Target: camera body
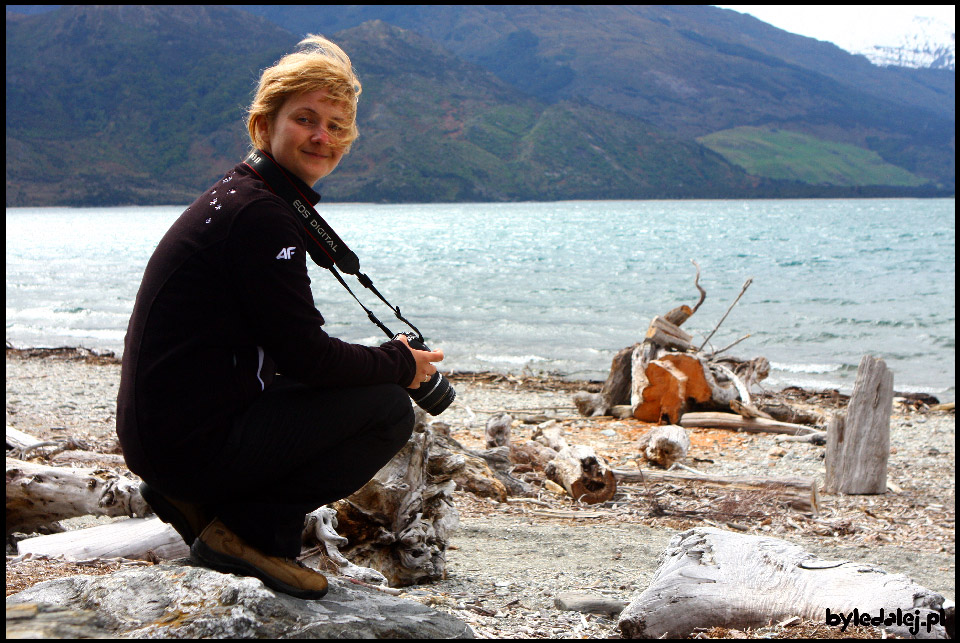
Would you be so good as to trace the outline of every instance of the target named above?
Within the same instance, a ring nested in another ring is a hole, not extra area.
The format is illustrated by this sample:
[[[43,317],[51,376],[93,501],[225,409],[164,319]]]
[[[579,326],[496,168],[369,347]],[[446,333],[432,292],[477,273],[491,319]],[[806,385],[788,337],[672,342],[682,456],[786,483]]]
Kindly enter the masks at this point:
[[[434,373],[430,380],[422,384],[416,389],[407,389],[408,393],[415,403],[428,413],[435,416],[447,409],[457,396],[455,390],[446,378],[439,372]],[[409,332],[397,334],[394,339],[398,339],[401,334],[407,338],[409,346],[414,349],[426,351],[430,350],[417,334]]]

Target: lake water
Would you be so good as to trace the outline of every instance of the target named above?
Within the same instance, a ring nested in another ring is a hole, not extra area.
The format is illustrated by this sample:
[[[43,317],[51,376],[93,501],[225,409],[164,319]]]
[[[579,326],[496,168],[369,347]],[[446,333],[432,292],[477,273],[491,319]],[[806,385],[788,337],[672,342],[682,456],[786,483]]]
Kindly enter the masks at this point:
[[[748,334],[752,335],[729,352],[744,359],[764,355],[774,366],[765,386],[851,389],[861,355],[868,353],[884,358],[894,372],[896,390],[928,392],[950,401],[955,395],[955,208],[953,199],[844,200],[586,201],[538,203],[389,205],[323,203],[321,213],[360,256],[362,272],[426,334],[429,345],[446,351],[445,369],[550,372],[581,378],[604,379],[615,351],[642,339],[651,318],[681,304],[696,304],[692,258],[699,262],[707,300],[684,327],[700,345],[751,277],[752,284],[709,343],[718,349]],[[156,244],[185,206],[97,208],[7,208],[6,340],[15,347],[77,345],[121,352],[124,333],[144,267]],[[311,265],[315,301],[327,321],[326,331],[351,342],[377,344],[384,338],[327,271]],[[357,293],[394,332],[405,329],[374,297]]]

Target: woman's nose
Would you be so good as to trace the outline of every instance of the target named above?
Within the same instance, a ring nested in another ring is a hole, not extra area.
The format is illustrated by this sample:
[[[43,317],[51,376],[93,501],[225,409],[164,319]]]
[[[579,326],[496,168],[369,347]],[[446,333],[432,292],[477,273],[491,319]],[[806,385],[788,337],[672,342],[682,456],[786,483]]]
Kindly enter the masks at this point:
[[[327,144],[331,141],[331,136],[327,129],[321,126],[317,127],[313,134],[312,139],[313,141]]]

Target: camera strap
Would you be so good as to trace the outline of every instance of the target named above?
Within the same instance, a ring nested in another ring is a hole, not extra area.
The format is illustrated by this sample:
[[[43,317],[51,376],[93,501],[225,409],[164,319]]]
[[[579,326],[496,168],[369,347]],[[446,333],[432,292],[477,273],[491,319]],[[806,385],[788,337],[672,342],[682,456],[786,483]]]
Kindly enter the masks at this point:
[[[420,341],[424,341],[422,333],[408,320],[402,316],[399,308],[392,305],[377,289],[367,275],[359,271],[359,260],[357,256],[317,212],[310,202],[284,170],[267,154],[260,150],[254,150],[244,160],[244,164],[258,176],[268,188],[286,202],[297,215],[308,238],[314,244],[314,248],[308,248],[309,254],[318,265],[331,271],[336,278],[367,314],[368,318],[391,339],[395,336],[354,293],[338,271],[337,266],[345,273],[356,276],[361,285],[370,290],[388,307],[392,310],[397,318],[415,331]]]
[[[244,164],[257,174],[270,190],[279,196],[290,205],[297,215],[307,235],[314,243],[320,253],[310,253],[317,264],[327,269],[336,264],[345,274],[356,274],[359,270],[359,261],[357,256],[315,210],[308,199],[278,164],[267,154],[259,150],[254,150],[244,160]]]

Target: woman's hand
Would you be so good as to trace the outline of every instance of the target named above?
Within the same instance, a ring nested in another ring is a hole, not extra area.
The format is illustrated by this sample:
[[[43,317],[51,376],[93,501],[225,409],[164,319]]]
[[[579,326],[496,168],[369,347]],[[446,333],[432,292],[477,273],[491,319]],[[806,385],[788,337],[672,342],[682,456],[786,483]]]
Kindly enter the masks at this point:
[[[413,390],[418,389],[421,384],[427,382],[438,370],[432,363],[444,360],[444,355],[442,350],[430,351],[424,351],[415,349],[409,346],[408,340],[405,335],[401,334],[396,338],[406,345],[413,355],[416,362],[416,372],[412,382],[406,387]]]

